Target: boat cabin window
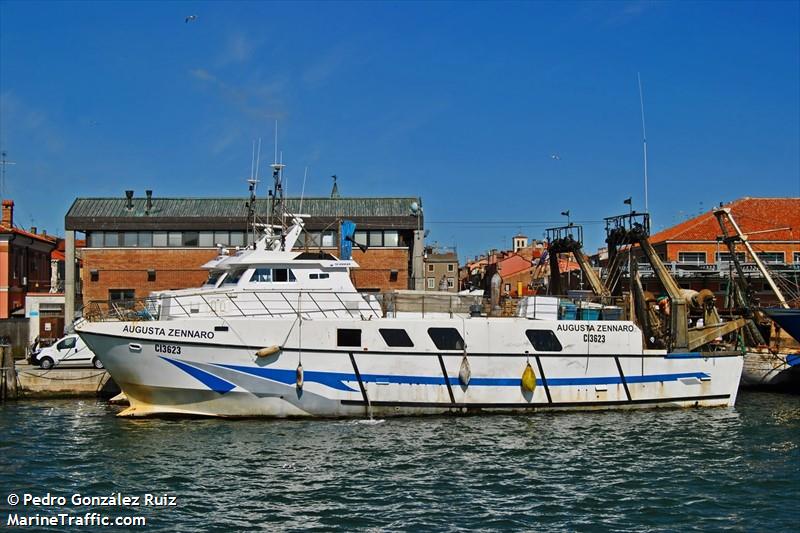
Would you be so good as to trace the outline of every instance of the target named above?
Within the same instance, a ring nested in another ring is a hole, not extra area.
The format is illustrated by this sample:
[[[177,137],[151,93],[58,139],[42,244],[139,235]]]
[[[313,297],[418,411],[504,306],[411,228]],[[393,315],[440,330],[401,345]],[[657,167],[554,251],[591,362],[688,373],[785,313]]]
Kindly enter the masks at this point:
[[[536,351],[553,352],[562,351],[562,346],[555,334],[552,330],[526,330],[526,335]]]
[[[262,267],[260,268],[256,268],[250,278],[250,282],[260,283],[279,282],[294,282],[296,279],[293,273],[290,269],[282,268],[270,268]]]
[[[236,270],[230,271],[226,277],[223,281],[223,285],[237,284],[239,280],[240,280],[246,269],[238,269]]]
[[[309,276],[310,279],[328,279],[329,277],[329,273],[311,273]]]
[[[205,283],[207,285],[216,286],[217,283],[220,279],[224,272],[210,272],[208,277]]]
[[[438,349],[443,350],[463,350],[465,346],[464,341],[457,329],[453,328],[428,328],[429,335]]]
[[[256,268],[253,273],[250,279],[251,282],[272,282],[272,268]]]
[[[394,329],[382,328],[378,330],[388,347],[412,347],[415,345],[404,329]]]
[[[337,346],[344,347],[361,347],[361,329],[337,329]]]
[[[290,269],[284,268],[274,268],[273,271],[273,282],[292,282],[297,281],[293,273]]]

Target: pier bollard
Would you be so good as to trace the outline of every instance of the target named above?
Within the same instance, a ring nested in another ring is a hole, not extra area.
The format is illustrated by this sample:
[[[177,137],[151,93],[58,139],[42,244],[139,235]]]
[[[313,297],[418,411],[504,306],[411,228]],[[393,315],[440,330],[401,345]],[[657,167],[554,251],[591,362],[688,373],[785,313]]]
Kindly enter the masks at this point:
[[[11,345],[5,344],[0,346],[0,401],[13,400],[17,399],[17,377],[14,358]]]

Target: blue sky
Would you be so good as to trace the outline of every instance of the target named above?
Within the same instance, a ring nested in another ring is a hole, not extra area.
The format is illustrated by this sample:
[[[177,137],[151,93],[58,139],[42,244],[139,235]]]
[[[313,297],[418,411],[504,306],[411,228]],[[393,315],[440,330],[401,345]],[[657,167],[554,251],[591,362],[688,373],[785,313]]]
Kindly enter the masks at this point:
[[[634,209],[644,209],[640,108],[636,74],[643,79],[649,151],[649,206],[656,230],[740,196],[800,196],[800,10],[798,2],[720,2],[396,3],[146,2],[48,3],[0,1],[0,146],[17,165],[7,167],[5,195],[16,200],[16,224],[63,234],[63,217],[76,196],[123,196],[123,189],[153,189],[156,196],[245,196],[253,138],[262,137],[267,160],[271,159],[274,121],[278,119],[290,194],[299,194],[304,168],[309,167],[306,196],[329,195],[333,173],[344,196],[422,196],[430,241],[457,246],[462,258],[507,245],[518,230],[535,239],[568,208],[574,221],[584,221],[588,248],[602,244],[601,218],[626,211],[622,199],[633,195]]]

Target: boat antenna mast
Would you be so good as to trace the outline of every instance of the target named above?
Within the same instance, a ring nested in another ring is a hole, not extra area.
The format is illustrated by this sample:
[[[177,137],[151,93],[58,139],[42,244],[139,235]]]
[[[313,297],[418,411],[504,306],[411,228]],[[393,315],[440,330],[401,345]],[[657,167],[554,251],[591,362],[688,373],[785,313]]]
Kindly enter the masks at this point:
[[[640,73],[637,72],[638,85],[640,100],[640,107],[642,124],[643,146],[644,181],[644,193],[645,213],[649,214],[648,197],[648,168],[647,147],[647,143],[643,97],[642,83]]]
[[[275,148],[274,161],[271,165],[273,178],[273,188],[268,192],[270,203],[269,224],[274,228],[280,228],[280,232],[279,237],[281,241],[281,251],[285,251],[285,236],[284,219],[285,203],[284,190],[282,182],[284,165],[278,161],[278,139],[277,120],[275,126]]]

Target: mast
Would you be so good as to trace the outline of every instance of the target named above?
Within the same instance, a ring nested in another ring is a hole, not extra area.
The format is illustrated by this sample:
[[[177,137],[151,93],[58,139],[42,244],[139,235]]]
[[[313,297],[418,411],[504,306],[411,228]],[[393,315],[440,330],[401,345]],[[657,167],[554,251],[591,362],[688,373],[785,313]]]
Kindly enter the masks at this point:
[[[744,234],[732,216],[730,208],[717,208],[714,212],[723,231],[726,235],[726,243],[730,238],[731,242],[738,240],[742,242],[764,278],[766,279],[770,287],[778,299],[780,305],[786,309],[790,308],[784,296],[769,273],[766,267],[754,251],[749,242],[748,236]],[[735,232],[736,236],[727,237],[724,224],[724,218],[726,218]],[[736,255],[733,251],[734,247],[730,244],[729,247],[732,251],[732,259]]]

